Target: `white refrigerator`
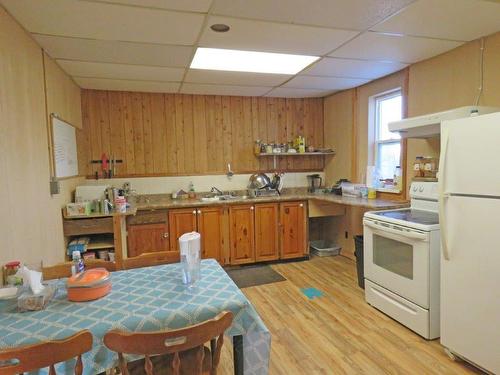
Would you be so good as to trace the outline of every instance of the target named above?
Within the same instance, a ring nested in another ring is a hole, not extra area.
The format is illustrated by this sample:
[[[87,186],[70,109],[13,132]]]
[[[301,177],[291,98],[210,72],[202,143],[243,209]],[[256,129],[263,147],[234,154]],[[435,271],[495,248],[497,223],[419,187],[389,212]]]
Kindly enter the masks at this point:
[[[500,374],[500,112],[490,114],[443,122],[441,128],[441,145],[439,185],[440,197],[440,222],[442,247],[441,272],[441,343],[451,353],[491,373]]]

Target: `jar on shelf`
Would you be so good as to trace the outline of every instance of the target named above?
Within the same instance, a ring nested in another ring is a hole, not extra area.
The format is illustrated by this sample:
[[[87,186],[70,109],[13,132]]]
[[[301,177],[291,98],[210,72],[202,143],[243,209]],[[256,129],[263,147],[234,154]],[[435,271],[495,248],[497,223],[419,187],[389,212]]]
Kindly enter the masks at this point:
[[[423,177],[431,178],[435,178],[437,176],[438,166],[438,159],[433,157],[425,157],[422,159],[423,165]]]
[[[422,156],[417,156],[413,165],[414,177],[424,177],[424,157]]]
[[[260,140],[256,140],[254,144],[254,154],[256,155],[260,154],[261,150],[261,142]]]
[[[273,144],[270,143],[266,145],[266,153],[270,153],[269,154],[273,152]]]
[[[260,148],[260,153],[266,153],[267,145],[266,143],[261,143]]]

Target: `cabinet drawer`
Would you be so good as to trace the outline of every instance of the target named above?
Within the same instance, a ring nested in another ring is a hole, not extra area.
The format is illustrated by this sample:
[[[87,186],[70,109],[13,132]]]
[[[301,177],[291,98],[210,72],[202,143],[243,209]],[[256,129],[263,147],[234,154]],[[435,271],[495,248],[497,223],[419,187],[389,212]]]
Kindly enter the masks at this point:
[[[315,217],[336,216],[340,216],[345,215],[345,206],[340,204],[317,201],[311,200],[309,203],[309,217]]]
[[[149,210],[147,211],[138,211],[136,215],[128,217],[127,222],[128,225],[141,225],[145,224],[168,223],[168,210]]]
[[[63,220],[63,227],[64,235],[66,236],[83,235],[90,234],[113,233],[113,220],[110,216],[105,218],[85,219],[81,219]]]

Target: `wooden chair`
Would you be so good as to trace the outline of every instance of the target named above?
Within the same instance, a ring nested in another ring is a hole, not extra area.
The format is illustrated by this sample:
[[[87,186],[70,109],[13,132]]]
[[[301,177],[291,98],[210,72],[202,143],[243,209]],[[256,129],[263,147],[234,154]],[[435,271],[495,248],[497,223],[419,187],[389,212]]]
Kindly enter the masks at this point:
[[[157,374],[178,375],[216,375],[223,343],[224,331],[231,325],[233,318],[233,313],[225,311],[213,318],[202,323],[185,328],[167,331],[144,333],[131,333],[115,330],[108,332],[104,337],[104,343],[109,349],[118,353],[120,370],[123,375],[138,374],[153,375],[155,370]],[[127,363],[122,354],[129,354],[145,356],[144,359]],[[210,349],[203,345],[210,340]]]
[[[87,330],[83,330],[68,338],[61,340],[48,341],[42,343],[4,350],[0,350],[0,375],[7,375],[20,374],[44,368],[49,367],[49,375],[56,375],[54,365],[71,359],[77,357],[75,368],[75,375],[81,375],[83,371],[82,354],[92,349],[92,334]]]
[[[69,277],[71,276],[71,270],[72,262],[63,262],[65,263],[60,263],[53,266],[46,267],[42,267],[43,280],[48,280]],[[85,269],[100,268],[104,268],[111,272],[116,270],[116,266],[113,262],[89,259],[84,261],[85,265]]]

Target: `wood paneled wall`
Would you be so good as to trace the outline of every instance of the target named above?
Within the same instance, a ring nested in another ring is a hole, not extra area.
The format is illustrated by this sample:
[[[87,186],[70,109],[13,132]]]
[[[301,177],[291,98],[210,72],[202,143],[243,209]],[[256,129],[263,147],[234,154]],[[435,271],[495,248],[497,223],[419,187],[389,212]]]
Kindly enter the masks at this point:
[[[153,176],[218,174],[225,173],[229,162],[234,172],[243,173],[272,169],[272,158],[256,158],[253,153],[254,140],[259,139],[265,142],[285,142],[299,135],[305,135],[307,143],[317,147],[323,147],[323,98],[298,99],[146,93],[91,90],[82,90],[83,131],[78,135],[80,169],[91,177],[100,167],[90,164],[90,159],[100,159],[103,152],[125,162],[117,167],[117,176]],[[323,170],[324,164],[323,156],[305,157],[279,157],[278,170],[291,171]]]

